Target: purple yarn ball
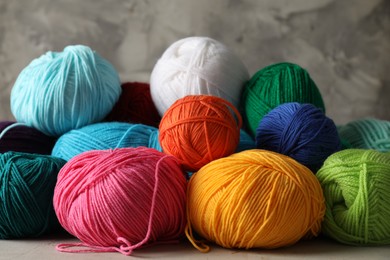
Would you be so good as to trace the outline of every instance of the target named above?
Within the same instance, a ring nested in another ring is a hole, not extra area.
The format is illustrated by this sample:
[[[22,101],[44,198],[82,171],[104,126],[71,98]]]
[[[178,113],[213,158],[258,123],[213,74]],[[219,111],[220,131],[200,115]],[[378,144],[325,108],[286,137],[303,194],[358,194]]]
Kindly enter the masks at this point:
[[[315,172],[320,168],[327,157],[341,149],[341,143],[335,123],[330,118],[326,117],[322,110],[311,104],[301,104],[294,102],[282,104],[270,111],[260,122],[256,132],[256,148],[269,150],[289,156]]]
[[[11,128],[4,133],[3,132],[6,128],[16,123],[15,122],[7,121],[2,121],[0,124],[0,135],[3,134],[0,139],[0,153],[3,153],[11,151],[18,152],[31,153],[47,155],[50,155],[55,143],[56,139],[48,136],[37,130],[31,127],[20,125]]]

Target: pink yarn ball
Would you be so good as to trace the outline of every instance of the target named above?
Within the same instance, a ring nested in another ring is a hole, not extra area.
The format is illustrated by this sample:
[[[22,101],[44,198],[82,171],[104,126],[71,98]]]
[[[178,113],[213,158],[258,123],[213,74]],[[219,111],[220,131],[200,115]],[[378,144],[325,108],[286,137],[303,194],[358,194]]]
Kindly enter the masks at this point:
[[[129,256],[133,250],[147,244],[172,242],[178,239],[183,233],[186,221],[185,207],[186,197],[186,180],[184,174],[175,158],[150,148],[139,147],[137,148],[124,148],[112,150],[96,150],[83,153],[71,159],[61,170],[59,174],[54,194],[54,208],[60,223],[67,231],[80,239],[83,243],[71,244],[61,244],[57,246],[58,251],[71,252],[110,252],[117,251]],[[89,248],[84,250],[69,249],[74,246],[83,246]]]

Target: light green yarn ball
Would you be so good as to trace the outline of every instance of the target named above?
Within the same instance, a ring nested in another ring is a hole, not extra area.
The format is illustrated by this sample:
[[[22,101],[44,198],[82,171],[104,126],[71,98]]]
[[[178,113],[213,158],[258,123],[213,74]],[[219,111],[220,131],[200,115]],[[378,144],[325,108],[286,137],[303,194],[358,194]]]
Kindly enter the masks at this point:
[[[390,244],[390,153],[384,153],[373,150],[353,149],[346,149],[330,156],[316,175],[322,186],[326,203],[326,211],[322,228],[323,233],[332,238],[344,244],[357,245],[381,245]]]

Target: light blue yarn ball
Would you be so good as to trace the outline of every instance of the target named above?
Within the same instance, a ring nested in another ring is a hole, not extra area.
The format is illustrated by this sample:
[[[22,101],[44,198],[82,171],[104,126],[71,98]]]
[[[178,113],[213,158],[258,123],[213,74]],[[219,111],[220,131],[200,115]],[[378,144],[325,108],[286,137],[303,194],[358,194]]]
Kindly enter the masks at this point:
[[[155,149],[161,152],[162,150],[158,140],[158,129],[154,127],[141,124],[135,124],[120,122],[106,122],[93,124],[77,129],[71,131],[61,136],[57,141],[53,149],[52,154],[53,156],[61,158],[67,161],[77,155],[89,150],[105,150],[110,149],[142,146]]]
[[[95,122],[101,121],[111,110],[121,94],[120,80],[117,72],[113,66],[89,47],[80,45],[66,47],[62,52],[49,52],[34,60],[19,74],[11,93],[11,110],[17,121],[33,127],[50,136],[59,136],[71,130],[76,129]]]

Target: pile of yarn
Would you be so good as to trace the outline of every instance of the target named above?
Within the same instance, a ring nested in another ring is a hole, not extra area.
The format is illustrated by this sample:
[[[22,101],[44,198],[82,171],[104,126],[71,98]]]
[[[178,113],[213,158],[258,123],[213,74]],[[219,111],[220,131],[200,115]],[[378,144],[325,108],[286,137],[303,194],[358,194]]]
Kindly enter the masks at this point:
[[[309,239],[324,234],[342,243],[357,245],[390,244],[390,198],[385,192],[390,185],[389,173],[390,167],[390,122],[376,119],[362,119],[338,127],[325,113],[325,107],[319,88],[305,69],[294,63],[276,63],[261,69],[251,77],[243,62],[226,45],[207,37],[188,37],[175,42],[167,48],[155,65],[149,83],[129,82],[121,84],[118,74],[113,65],[90,48],[82,45],[68,46],[61,52],[49,52],[34,60],[20,73],[11,92],[11,109],[17,122],[0,122],[0,238],[23,238],[54,232],[59,223],[67,231],[79,239],[81,243],[59,244],[56,249],[65,252],[119,252],[128,256],[137,248],[155,244],[176,242],[186,235],[190,242],[203,253],[209,251],[208,240],[226,248],[276,248],[293,245],[302,239]],[[187,170],[191,173],[190,181],[186,181]]]

